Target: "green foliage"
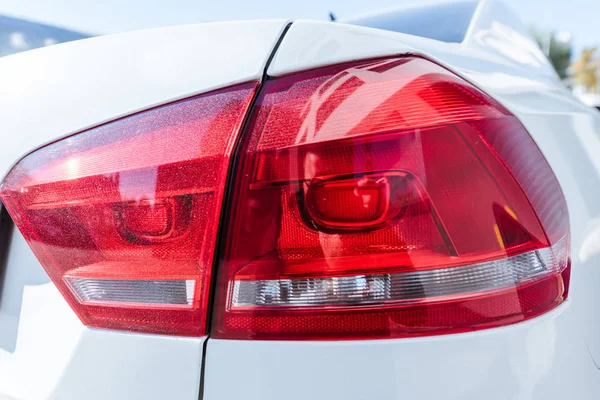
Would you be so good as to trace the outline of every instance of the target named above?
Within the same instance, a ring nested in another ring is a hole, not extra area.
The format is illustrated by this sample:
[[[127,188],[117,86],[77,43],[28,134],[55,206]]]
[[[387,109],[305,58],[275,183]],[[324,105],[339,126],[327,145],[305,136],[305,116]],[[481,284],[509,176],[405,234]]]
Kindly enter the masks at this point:
[[[540,47],[548,57],[561,79],[567,78],[572,55],[572,47],[570,42],[562,42],[557,40],[555,34],[549,32],[545,33],[534,30],[533,34],[537,42]]]

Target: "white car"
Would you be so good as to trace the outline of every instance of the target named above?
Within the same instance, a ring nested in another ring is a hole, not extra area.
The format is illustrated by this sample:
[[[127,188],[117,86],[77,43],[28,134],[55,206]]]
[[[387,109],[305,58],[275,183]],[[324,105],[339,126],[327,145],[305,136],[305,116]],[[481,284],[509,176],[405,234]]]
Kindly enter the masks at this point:
[[[0,59],[0,198],[3,205],[0,258],[0,399],[354,400],[449,399],[600,399],[600,113],[578,102],[561,84],[553,69],[518,19],[500,3],[484,1],[423,7],[369,15],[343,22],[267,21],[198,24],[93,38],[18,54]]]

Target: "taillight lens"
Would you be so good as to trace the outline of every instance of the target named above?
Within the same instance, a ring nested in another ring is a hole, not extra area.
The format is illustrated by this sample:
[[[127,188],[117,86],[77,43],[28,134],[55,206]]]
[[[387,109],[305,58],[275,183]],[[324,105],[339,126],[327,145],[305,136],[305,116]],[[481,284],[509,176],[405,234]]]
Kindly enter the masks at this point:
[[[567,296],[569,264],[568,217],[562,191],[548,164],[525,129],[510,112],[470,84],[436,64],[420,58],[406,57],[325,67],[268,81],[260,93],[248,136],[244,138],[236,173],[224,258],[220,268],[212,336],[219,338],[294,339],[330,339],[392,337],[459,332],[508,324],[535,316],[560,304]]]
[[[186,335],[204,334],[215,239],[231,152],[257,84],[248,83],[177,102],[137,114],[61,140],[33,152],[18,163],[1,184],[0,197],[20,230],[51,278],[85,324],[103,328]]]

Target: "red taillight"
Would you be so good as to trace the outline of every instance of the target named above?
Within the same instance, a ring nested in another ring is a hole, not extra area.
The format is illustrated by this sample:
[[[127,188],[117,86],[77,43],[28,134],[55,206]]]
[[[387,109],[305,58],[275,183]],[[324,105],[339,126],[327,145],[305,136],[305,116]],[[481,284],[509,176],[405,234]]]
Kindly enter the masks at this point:
[[[567,296],[569,263],[568,217],[562,192],[547,162],[518,120],[506,109],[468,83],[435,64],[420,58],[409,57],[332,66],[268,81],[263,88],[239,155],[223,259],[219,272],[212,335],[218,338],[294,339],[374,338],[458,332],[508,324],[541,314],[561,303]]]
[[[5,179],[0,189],[0,196],[14,220],[47,272],[85,324],[104,328],[187,335],[204,334],[215,239],[231,152],[257,84],[248,83],[181,101],[140,113],[64,139],[33,152],[18,163]]]
[[[508,324],[541,314],[560,304],[567,296],[569,271],[569,232],[565,198],[549,166],[526,130],[509,111],[462,79],[428,60],[410,57],[332,66],[267,81],[261,91],[246,134],[242,139],[235,169],[213,313],[212,336],[219,338],[298,339],[376,338],[459,332]],[[85,324],[104,328],[187,335],[205,334],[215,240],[232,151],[257,84],[249,83],[184,100],[131,116],[67,138],[34,151],[16,165],[0,186],[0,198],[47,272]]]

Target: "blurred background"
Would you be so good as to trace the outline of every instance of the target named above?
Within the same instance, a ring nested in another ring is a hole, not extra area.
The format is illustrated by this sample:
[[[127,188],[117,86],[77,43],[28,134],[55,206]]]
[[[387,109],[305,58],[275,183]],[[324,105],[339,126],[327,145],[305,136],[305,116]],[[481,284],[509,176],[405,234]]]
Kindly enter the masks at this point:
[[[346,18],[381,9],[436,2],[425,0],[305,0],[298,1],[280,0],[181,0],[159,1],[135,0],[1,0],[0,5],[0,57],[44,46],[94,36],[173,25],[215,21],[280,18],[328,20],[332,18]],[[591,106],[600,107],[600,97],[598,85],[598,75],[600,67],[600,54],[597,47],[600,43],[600,0],[551,1],[547,0],[504,0],[530,29],[544,53],[548,56],[565,85],[582,101]]]

